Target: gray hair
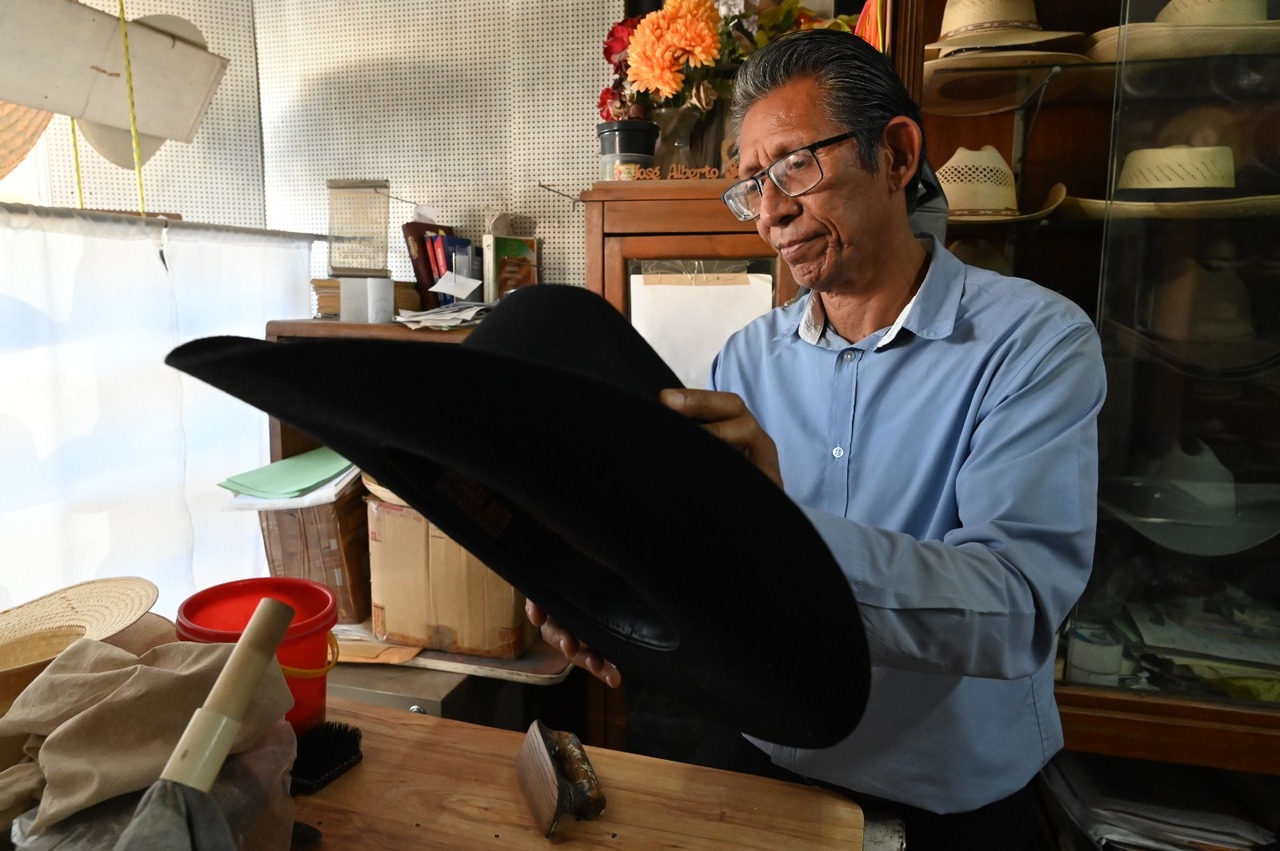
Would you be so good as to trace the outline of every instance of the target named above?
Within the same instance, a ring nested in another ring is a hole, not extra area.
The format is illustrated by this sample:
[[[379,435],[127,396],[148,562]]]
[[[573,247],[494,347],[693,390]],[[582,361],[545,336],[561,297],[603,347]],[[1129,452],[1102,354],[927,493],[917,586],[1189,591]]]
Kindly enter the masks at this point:
[[[748,109],[771,91],[800,78],[814,78],[824,96],[823,109],[830,120],[856,135],[859,161],[868,172],[876,175],[883,131],[890,120],[901,115],[912,119],[921,129],[920,164],[926,161],[923,127],[918,106],[909,95],[892,65],[884,55],[861,38],[846,32],[817,29],[790,33],[768,44],[747,59],[735,76],[733,97],[730,108],[733,128],[739,128]],[[920,171],[918,167],[905,190],[908,212],[912,212],[917,197]]]

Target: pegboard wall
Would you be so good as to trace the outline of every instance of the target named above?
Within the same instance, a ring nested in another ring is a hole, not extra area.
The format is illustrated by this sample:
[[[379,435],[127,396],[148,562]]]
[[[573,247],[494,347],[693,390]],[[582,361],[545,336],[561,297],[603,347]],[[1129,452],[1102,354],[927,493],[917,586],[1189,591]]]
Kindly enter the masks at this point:
[[[268,227],[326,233],[328,202],[325,186],[328,179],[389,179],[391,196],[388,262],[393,278],[413,278],[400,228],[419,203],[438,211],[438,220],[478,242],[489,210],[507,211],[516,234],[541,238],[544,282],[583,284],[584,240],[582,204],[539,187],[540,183],[573,197],[598,177],[595,102],[609,75],[600,49],[609,25],[622,16],[622,0],[559,0],[533,3],[526,0],[376,0],[360,4],[315,0],[261,0],[255,3]],[[313,274],[326,273],[327,252],[321,245],[313,256]]]
[[[129,21],[147,15],[163,14],[181,16],[199,29],[210,51],[230,61],[192,143],[167,140],[143,167],[143,191],[146,211],[176,213],[191,222],[266,228],[256,63],[253,35],[253,5],[251,0],[127,0],[124,14]],[[82,188],[85,208],[136,212],[140,208],[134,170],[117,167],[102,157],[80,135],[78,143]],[[63,207],[79,207],[70,119],[56,114],[44,136],[51,177],[51,205]],[[119,8],[115,0],[89,0],[86,4],[115,17]]]
[[[468,0],[372,0],[362,3],[336,3],[331,0],[126,0],[126,17],[174,13],[197,25],[212,50],[231,62],[193,143],[167,142],[142,169],[147,211],[180,213],[188,221],[326,234],[329,179],[384,179],[390,182],[388,266],[396,279],[413,279],[400,228],[418,203],[431,207],[463,236],[479,240],[488,210],[507,211],[516,233],[542,239],[542,281],[583,285],[584,214],[575,196],[599,177],[595,102],[610,77],[600,49],[609,26],[623,15],[624,0]],[[80,161],[87,208],[137,210],[134,172],[111,165],[81,140]],[[45,136],[53,175],[53,205],[77,207],[69,119],[56,117]],[[313,276],[327,275],[327,247],[318,242],[313,253]],[[115,15],[111,0],[92,0],[91,5]]]

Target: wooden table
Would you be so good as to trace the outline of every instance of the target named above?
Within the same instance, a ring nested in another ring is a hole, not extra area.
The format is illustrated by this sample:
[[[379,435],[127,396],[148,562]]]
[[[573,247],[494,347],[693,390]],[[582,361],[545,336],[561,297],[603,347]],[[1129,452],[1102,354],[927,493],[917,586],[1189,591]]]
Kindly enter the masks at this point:
[[[602,817],[591,823],[562,819],[550,840],[539,834],[516,779],[515,761],[524,734],[332,698],[328,706],[328,719],[353,724],[363,730],[363,761],[317,794],[297,797],[297,819],[318,828],[324,836],[320,848],[350,849],[448,848],[452,849],[685,848],[714,849],[863,848],[864,817],[858,805],[832,791],[591,747],[586,748],[608,802]]]

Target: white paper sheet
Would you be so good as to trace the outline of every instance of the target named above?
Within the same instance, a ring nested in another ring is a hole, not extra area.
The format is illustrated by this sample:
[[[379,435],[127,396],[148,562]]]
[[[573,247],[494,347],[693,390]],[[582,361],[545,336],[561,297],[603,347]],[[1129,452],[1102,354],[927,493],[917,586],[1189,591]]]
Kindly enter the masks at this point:
[[[770,309],[773,304],[772,277],[765,274],[736,273],[728,275],[637,274],[630,277],[630,315],[632,323],[687,387],[706,389],[713,359],[730,335]]]

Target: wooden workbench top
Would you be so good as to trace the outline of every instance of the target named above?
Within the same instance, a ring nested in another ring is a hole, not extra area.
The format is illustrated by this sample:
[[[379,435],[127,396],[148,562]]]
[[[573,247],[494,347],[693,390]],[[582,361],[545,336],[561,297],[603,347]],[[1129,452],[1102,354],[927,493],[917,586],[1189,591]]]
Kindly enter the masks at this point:
[[[608,802],[602,817],[592,823],[562,819],[550,840],[539,834],[516,779],[515,762],[524,734],[339,699],[329,700],[328,719],[352,724],[363,730],[363,761],[315,795],[297,797],[297,819],[322,831],[322,849],[466,848],[545,849],[550,847],[627,849],[682,848],[714,849],[863,848],[863,813],[857,805],[832,791],[591,747],[586,749]]]

